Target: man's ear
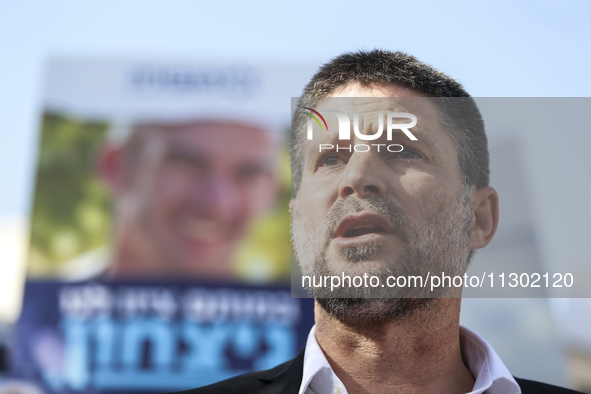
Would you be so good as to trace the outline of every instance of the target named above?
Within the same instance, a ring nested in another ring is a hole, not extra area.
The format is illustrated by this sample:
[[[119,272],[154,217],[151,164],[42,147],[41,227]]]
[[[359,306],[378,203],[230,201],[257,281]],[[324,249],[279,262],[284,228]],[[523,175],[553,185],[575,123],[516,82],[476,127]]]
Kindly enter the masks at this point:
[[[494,235],[498,226],[499,214],[498,195],[495,189],[491,187],[484,187],[480,189],[473,188],[473,221],[471,237],[471,249],[479,249],[484,247],[490,242]]]
[[[125,160],[123,148],[110,146],[105,146],[100,149],[97,159],[97,170],[101,178],[109,187],[114,194],[116,194],[124,190],[128,186],[127,183],[129,180],[125,166]]]

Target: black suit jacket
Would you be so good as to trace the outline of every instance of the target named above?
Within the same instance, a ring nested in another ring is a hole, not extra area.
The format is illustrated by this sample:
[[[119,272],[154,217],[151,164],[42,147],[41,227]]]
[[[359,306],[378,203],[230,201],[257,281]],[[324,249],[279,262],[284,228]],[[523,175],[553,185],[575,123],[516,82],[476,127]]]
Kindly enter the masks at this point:
[[[295,358],[270,370],[250,373],[239,376],[207,386],[191,390],[184,391],[176,394],[298,394],[303,374],[304,349]],[[572,394],[581,393],[571,390],[538,382],[517,378],[515,378],[521,389],[523,394]]]

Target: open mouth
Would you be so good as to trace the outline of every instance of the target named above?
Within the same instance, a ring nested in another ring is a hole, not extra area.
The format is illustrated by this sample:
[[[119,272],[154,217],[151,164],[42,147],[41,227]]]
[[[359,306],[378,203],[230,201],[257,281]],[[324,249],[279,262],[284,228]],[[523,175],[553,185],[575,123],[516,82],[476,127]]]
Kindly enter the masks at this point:
[[[344,237],[349,238],[375,233],[384,233],[385,231],[383,227],[368,223],[366,224],[359,224],[349,229],[345,232]]]
[[[363,212],[361,213],[349,214],[343,218],[336,228],[334,235],[335,238],[353,238],[373,234],[393,234],[395,230],[391,223],[382,215],[374,212]]]

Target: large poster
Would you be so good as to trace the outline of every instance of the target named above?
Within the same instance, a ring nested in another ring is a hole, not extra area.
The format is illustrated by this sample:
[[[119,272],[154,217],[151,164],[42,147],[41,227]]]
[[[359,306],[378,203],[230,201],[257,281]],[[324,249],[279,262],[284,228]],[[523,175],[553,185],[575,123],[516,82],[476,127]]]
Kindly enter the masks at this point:
[[[43,100],[38,164],[33,207],[28,270],[30,277],[61,277],[76,278],[94,275],[117,263],[117,258],[145,260],[140,263],[123,263],[126,276],[145,273],[145,269],[156,272],[157,259],[169,259],[168,264],[203,265],[208,254],[211,265],[224,259],[228,277],[259,281],[277,280],[288,276],[290,255],[288,202],[290,185],[287,153],[283,143],[290,123],[289,102],[290,93],[299,92],[311,71],[305,67],[231,62],[189,62],[80,59],[54,59],[48,63]],[[192,249],[178,239],[169,239],[171,233],[195,241]],[[141,249],[148,249],[158,257],[139,256]],[[187,269],[179,268],[177,274],[187,273]],[[218,251],[223,247],[233,255]]]
[[[310,67],[222,61],[197,61],[89,59],[58,58],[48,61],[42,105],[26,290],[12,353],[13,375],[49,393],[162,392],[200,386],[253,370],[268,368],[294,357],[303,346],[313,319],[311,300],[292,300],[288,288],[291,256],[289,221],[290,176],[286,141],[290,120],[289,97],[297,95],[313,71]]]

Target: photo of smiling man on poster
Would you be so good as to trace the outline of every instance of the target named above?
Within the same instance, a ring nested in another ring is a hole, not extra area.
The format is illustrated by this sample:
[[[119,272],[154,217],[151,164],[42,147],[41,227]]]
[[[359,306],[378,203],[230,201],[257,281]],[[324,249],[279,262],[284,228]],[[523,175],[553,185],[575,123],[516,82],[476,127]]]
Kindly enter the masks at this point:
[[[113,198],[114,220],[114,245],[110,265],[103,274],[108,278],[183,278],[228,280],[233,277],[232,258],[238,243],[243,238],[253,219],[271,208],[278,194],[276,168],[279,150],[279,135],[260,126],[221,120],[204,120],[184,123],[147,123],[134,125],[127,139],[118,146],[109,146],[101,152],[100,165],[101,175],[107,182]]]
[[[166,59],[148,62],[110,59],[59,59],[48,62],[36,179],[26,288],[11,355],[13,377],[37,385],[48,393],[156,393],[205,385],[254,370],[266,368],[293,357],[303,343],[311,323],[311,303],[289,297],[290,247],[288,202],[290,193],[287,155],[283,143],[290,116],[289,109],[276,100],[278,91],[294,87],[282,83],[287,74],[294,78],[307,72],[301,68],[267,64],[186,62],[182,65]]]

